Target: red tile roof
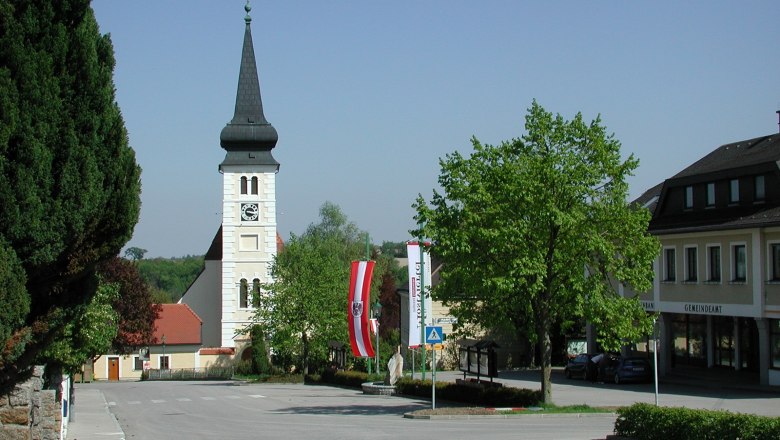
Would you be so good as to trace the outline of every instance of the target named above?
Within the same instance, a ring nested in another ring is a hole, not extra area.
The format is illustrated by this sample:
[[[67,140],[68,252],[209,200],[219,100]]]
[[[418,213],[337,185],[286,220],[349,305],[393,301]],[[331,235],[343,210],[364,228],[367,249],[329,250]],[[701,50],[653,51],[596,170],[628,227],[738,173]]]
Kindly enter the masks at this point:
[[[155,322],[155,330],[154,335],[156,343],[160,346],[163,336],[165,336],[165,345],[187,344],[201,344],[201,329],[202,321],[194,311],[187,304],[161,304],[161,308],[158,319]]]

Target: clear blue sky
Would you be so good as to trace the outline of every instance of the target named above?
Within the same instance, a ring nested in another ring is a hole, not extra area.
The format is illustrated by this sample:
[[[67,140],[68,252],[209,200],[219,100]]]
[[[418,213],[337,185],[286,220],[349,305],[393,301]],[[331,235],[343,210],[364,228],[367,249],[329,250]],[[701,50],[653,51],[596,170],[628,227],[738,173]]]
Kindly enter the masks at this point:
[[[456,150],[468,155],[472,136],[492,145],[522,135],[525,112],[534,98],[548,110],[570,119],[579,111],[589,120],[600,114],[606,127],[622,142],[624,154],[638,156],[641,167],[630,181],[632,198],[675,173],[721,144],[778,132],[776,109],[780,109],[780,1],[652,1],[642,2],[406,0],[391,2],[365,1],[252,1],[252,29],[266,117],[280,134],[273,154],[282,165],[277,177],[278,229],[284,240],[318,220],[318,208],[327,200],[335,203],[376,242],[409,240],[408,230],[414,227],[412,203],[419,192],[429,199],[439,174],[438,159]],[[148,249],[147,257],[204,254],[221,221],[220,130],[232,119],[244,26],[244,0],[134,0],[92,0],[101,32],[111,34],[115,49],[117,98],[143,173],[142,213],[130,245]]]

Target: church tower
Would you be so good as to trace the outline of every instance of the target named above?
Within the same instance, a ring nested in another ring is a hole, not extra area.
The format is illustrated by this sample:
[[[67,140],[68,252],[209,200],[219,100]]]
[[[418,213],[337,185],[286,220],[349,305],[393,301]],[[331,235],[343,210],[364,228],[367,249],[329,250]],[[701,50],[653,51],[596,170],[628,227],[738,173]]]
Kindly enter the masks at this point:
[[[221,347],[236,347],[236,331],[244,329],[249,323],[252,312],[251,296],[262,284],[270,282],[270,266],[277,252],[275,177],[280,165],[271,154],[278,140],[277,132],[264,116],[251,32],[250,6],[247,1],[243,46],[234,115],[232,119],[221,131],[220,144],[227,154],[218,169],[223,176],[221,294]]]

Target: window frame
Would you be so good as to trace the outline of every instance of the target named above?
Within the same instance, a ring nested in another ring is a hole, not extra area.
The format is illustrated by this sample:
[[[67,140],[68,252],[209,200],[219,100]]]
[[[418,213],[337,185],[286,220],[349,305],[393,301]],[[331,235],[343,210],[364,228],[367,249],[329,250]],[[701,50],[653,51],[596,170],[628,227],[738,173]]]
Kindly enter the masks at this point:
[[[685,273],[684,281],[688,283],[698,283],[698,245],[684,245],[684,275]]]
[[[158,357],[158,369],[162,370],[165,369],[172,369],[171,362],[171,358],[170,354],[159,354]],[[163,367],[163,359],[165,359],[165,364],[166,364],[164,369]]]
[[[780,282],[780,241],[767,241],[767,281],[772,282]]]
[[[714,207],[716,203],[715,188],[715,182],[711,182],[706,184],[706,197],[705,202],[707,207]]]
[[[706,265],[707,274],[706,272],[707,282],[714,283],[722,283],[722,257],[721,246],[718,242],[718,244],[707,244]],[[717,265],[713,265],[713,250],[717,250]],[[713,272],[713,268],[717,268],[717,278],[714,277]]]
[[[694,204],[694,195],[693,186],[690,185],[685,187],[684,192],[685,190],[684,199],[684,208],[687,209],[692,209]]]
[[[671,283],[676,282],[676,247],[672,246],[668,246],[663,248],[663,258],[662,271],[663,269],[662,279],[664,282]],[[671,265],[669,257],[671,254]]]
[[[747,247],[745,242],[735,242],[730,244],[731,251],[730,256],[731,277],[730,278],[732,283],[746,283],[748,275],[748,262]],[[744,254],[743,268],[744,276],[742,277],[739,276],[739,257],[737,251],[741,248]]]
[[[133,358],[133,371],[143,371],[143,366],[144,358],[138,355],[134,355]],[[140,369],[139,366],[139,364],[140,365]],[[139,363],[140,360],[140,364]]]
[[[247,195],[248,193],[248,180],[246,176],[241,176],[240,179],[240,194],[243,195]]]
[[[754,201],[761,202],[765,201],[766,197],[766,193],[765,176],[762,174],[754,176]]]
[[[250,188],[252,196],[253,195],[257,195],[259,190],[259,181],[257,176],[253,176],[251,179]]]
[[[739,188],[739,179],[731,179],[729,182],[729,203],[734,204],[739,203],[740,199]]]

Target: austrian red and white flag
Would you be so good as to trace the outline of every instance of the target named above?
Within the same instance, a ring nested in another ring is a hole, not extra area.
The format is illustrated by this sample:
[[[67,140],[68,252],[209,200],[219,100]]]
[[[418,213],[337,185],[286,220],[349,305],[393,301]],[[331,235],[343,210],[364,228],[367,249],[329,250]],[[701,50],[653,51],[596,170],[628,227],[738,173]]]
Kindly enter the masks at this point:
[[[350,339],[353,355],[357,357],[373,357],[375,353],[371,343],[368,312],[368,308],[370,289],[372,274],[375,262],[373,261],[353,261],[351,267],[351,272],[349,293],[348,300],[348,320]]]

